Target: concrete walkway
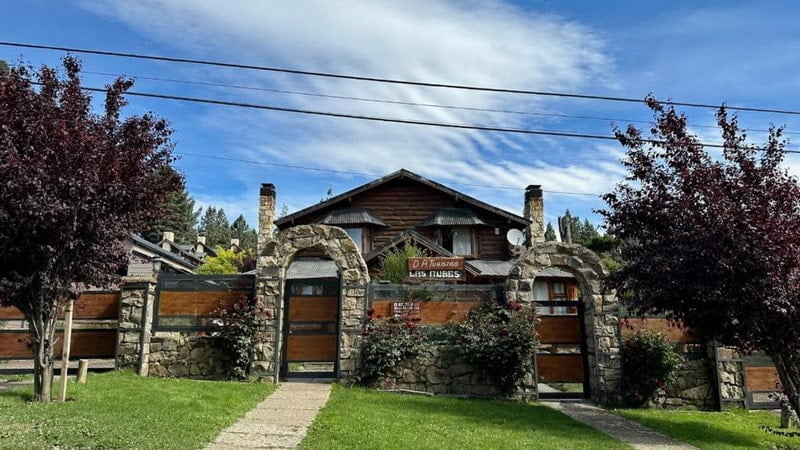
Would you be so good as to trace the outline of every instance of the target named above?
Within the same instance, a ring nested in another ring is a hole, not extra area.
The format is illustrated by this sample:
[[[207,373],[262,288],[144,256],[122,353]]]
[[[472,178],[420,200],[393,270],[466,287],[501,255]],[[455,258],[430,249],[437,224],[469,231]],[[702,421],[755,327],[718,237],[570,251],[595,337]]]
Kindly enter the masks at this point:
[[[222,432],[206,449],[220,450],[225,449],[258,448],[268,448],[293,449],[297,447],[305,436],[307,429],[329,397],[331,386],[329,382],[311,382],[286,382],[281,384],[277,390],[230,427]]]
[[[574,419],[632,446],[637,449],[648,450],[656,450],[665,449],[672,450],[695,449],[697,448],[669,437],[612,413],[590,403],[582,401],[543,401],[542,404],[557,410]]]

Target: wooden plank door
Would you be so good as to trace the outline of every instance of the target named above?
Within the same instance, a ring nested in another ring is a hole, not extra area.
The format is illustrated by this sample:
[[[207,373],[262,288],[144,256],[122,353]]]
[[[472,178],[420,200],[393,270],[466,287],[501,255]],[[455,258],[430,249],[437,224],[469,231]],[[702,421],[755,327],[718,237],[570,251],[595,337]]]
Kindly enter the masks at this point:
[[[539,342],[536,354],[536,372],[540,398],[587,398],[589,394],[587,359],[585,344],[585,332],[583,318],[583,304],[579,301],[535,301],[534,304],[539,312],[539,320],[536,331]]]
[[[336,376],[338,349],[339,289],[339,280],[321,279],[287,281],[284,314],[284,355],[281,373],[282,377],[332,377]]]

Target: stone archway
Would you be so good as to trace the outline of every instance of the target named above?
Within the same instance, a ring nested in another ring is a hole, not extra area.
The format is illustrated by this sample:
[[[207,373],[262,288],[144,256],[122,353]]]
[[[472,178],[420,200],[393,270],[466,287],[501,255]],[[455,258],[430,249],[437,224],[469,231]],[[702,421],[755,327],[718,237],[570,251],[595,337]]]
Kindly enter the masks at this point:
[[[338,356],[339,376],[345,378],[352,376],[355,370],[359,341],[365,317],[365,299],[369,276],[367,267],[354,242],[342,228],[324,225],[313,224],[295,226],[281,231],[277,236],[268,238],[260,247],[257,265],[257,294],[261,303],[268,309],[270,317],[264,319],[263,337],[255,346],[253,372],[263,376],[271,376],[277,381],[281,355],[283,316],[283,300],[286,272],[290,263],[299,251],[313,248],[322,250],[337,264],[341,286],[341,301]]]
[[[545,242],[534,246],[519,257],[510,272],[506,287],[507,298],[530,305],[533,299],[533,286],[535,274],[548,267],[558,268],[572,274],[578,281],[584,307],[585,343],[588,362],[590,391],[592,400],[599,403],[617,403],[621,401],[621,369],[619,315],[619,305],[614,291],[604,291],[602,281],[608,274],[597,255],[584,247],[576,244],[566,244],[555,242]]]

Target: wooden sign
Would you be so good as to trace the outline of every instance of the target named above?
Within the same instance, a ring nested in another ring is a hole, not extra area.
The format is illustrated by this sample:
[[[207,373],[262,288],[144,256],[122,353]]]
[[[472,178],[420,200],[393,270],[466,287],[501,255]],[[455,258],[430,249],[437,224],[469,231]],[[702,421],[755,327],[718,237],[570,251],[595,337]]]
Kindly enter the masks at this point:
[[[464,263],[463,258],[457,257],[452,258],[438,257],[425,258],[411,257],[407,261],[408,279],[421,281],[426,280],[437,280],[442,281],[461,280],[465,280]]]
[[[417,320],[421,319],[420,312],[421,311],[419,302],[392,302],[391,307],[391,315],[396,316],[403,317],[412,320]]]

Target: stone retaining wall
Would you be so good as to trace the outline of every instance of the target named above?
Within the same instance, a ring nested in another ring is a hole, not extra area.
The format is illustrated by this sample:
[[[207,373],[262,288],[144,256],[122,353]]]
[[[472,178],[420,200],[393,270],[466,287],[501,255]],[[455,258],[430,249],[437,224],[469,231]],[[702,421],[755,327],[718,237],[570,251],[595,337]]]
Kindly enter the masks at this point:
[[[151,337],[148,372],[150,376],[191,378],[204,379],[225,379],[223,356],[212,337],[202,336],[195,332],[157,332]]]
[[[497,386],[491,378],[477,369],[461,360],[449,346],[438,346],[424,352],[418,358],[405,361],[395,368],[386,376],[377,381],[376,387],[383,389],[402,389],[441,395],[469,396],[480,397],[496,397],[501,394]],[[523,399],[533,399],[536,395],[536,387],[528,376],[516,397]]]
[[[715,378],[713,374],[713,365],[714,351],[713,347],[702,344],[688,344],[683,346],[680,352],[684,358],[684,362],[677,370],[675,380],[659,391],[657,399],[653,402],[653,406],[669,408],[712,410],[716,407]]]

